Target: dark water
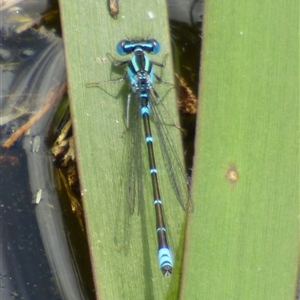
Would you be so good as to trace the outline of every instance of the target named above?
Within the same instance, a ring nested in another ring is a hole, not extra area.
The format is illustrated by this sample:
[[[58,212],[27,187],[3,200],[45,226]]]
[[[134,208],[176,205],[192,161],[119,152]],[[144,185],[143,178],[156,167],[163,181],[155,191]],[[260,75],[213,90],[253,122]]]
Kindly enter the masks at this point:
[[[1,268],[1,299],[61,299],[57,290],[53,276],[48,263],[36,218],[35,207],[31,202],[32,196],[28,181],[27,160],[25,153],[18,147],[15,148],[5,153],[1,150],[1,157],[6,156],[6,160],[1,163],[1,169],[0,184],[1,188],[0,201],[0,206],[1,232],[0,239],[1,259],[2,263]]]
[[[77,272],[77,267],[69,241],[69,234],[63,221],[63,211],[58,201],[58,196],[54,176],[54,168],[51,155],[47,145],[47,135],[50,123],[63,95],[59,90],[64,86],[66,75],[62,40],[49,21],[49,1],[20,1],[16,3],[8,2],[0,7],[1,26],[0,33],[1,91],[0,102],[0,161],[1,165],[0,180],[1,256],[0,272],[1,284],[1,299],[94,299],[92,284],[84,284]],[[26,130],[10,144],[8,139],[48,104],[46,112],[30,126],[30,130]],[[85,257],[89,254],[86,250]]]

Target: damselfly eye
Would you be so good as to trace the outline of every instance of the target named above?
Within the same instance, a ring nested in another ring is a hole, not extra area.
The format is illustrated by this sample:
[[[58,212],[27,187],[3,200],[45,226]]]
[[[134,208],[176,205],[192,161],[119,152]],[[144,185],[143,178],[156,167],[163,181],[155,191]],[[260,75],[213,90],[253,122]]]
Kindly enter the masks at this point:
[[[128,51],[126,51],[126,47],[128,44],[128,40],[122,40],[117,44],[116,48],[116,52],[120,55],[124,55],[128,54]]]
[[[152,46],[152,50],[148,52],[154,53],[152,54],[156,54],[160,52],[160,45],[158,41],[154,39],[152,39],[148,40],[149,44],[150,42]]]

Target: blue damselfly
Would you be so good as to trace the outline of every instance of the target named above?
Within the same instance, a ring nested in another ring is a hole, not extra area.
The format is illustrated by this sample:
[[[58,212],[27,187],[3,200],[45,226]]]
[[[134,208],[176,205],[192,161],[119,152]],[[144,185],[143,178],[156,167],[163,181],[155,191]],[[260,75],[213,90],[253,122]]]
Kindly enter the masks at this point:
[[[153,65],[160,67],[164,67],[164,63],[160,63],[150,60],[145,53],[156,54],[160,51],[160,45],[158,41],[154,39],[148,39],[146,40],[121,40],[117,45],[116,50],[119,55],[132,55],[130,59],[126,60],[117,60],[108,53],[108,57],[116,67],[122,66],[126,66],[126,71],[123,77],[114,81],[119,81],[128,80],[130,83],[130,89],[127,100],[127,110],[126,127],[136,126],[136,128],[141,128],[140,123],[129,126],[131,116],[130,113],[132,106],[136,108],[142,117],[148,153],[151,178],[152,182],[154,202],[156,217],[156,228],[158,244],[158,259],[161,270],[164,276],[168,276],[172,274],[173,263],[172,256],[167,239],[166,228],[164,219],[156,166],[150,122],[150,118],[156,126],[163,157],[168,171],[170,181],[180,203],[183,209],[187,211],[193,211],[192,202],[189,193],[186,173],[184,168],[166,128],[162,114],[158,109],[159,106],[164,106],[157,92],[153,87],[154,79],[160,83],[165,83],[153,70]],[[99,83],[92,83],[87,85],[88,87],[95,86],[99,86]],[[129,192],[134,193],[135,188],[128,187]],[[135,103],[131,103],[132,96],[135,96]],[[134,165],[140,166],[140,162]]]

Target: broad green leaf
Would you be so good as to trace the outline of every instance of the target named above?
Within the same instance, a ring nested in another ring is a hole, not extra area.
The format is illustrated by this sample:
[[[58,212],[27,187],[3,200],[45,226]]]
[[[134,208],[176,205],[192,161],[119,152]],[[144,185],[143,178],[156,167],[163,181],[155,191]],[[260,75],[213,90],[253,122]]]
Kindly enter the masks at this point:
[[[251,1],[207,1],[203,38],[200,105],[197,127],[196,151],[194,167],[193,190],[195,212],[189,216],[181,295],[181,299],[237,299],[294,299],[296,291],[298,258],[299,252],[299,179],[299,1]]]
[[[101,82],[120,77],[125,73],[121,70],[117,75],[106,55],[107,52],[120,59],[115,52],[116,45],[121,39],[132,38],[155,38],[161,43],[162,51],[150,59],[161,62],[166,54],[171,54],[166,6],[164,2],[150,1],[120,1],[120,14],[116,20],[109,15],[107,1],[68,1],[61,0],[60,4],[67,65],[70,101],[77,152],[77,160],[80,176],[87,228],[97,293],[100,299],[174,299],[178,297],[182,254],[185,229],[185,214],[176,199],[164,172],[159,173],[169,238],[175,261],[174,274],[169,278],[163,278],[157,262],[157,245],[155,227],[155,217],[151,184],[147,170],[149,161],[145,154],[144,197],[136,205],[135,213],[131,216],[124,191],[124,186],[127,179],[126,172],[126,157],[131,154],[125,146],[125,138],[123,134],[125,129],[126,101],[129,88],[122,83],[101,83],[101,88],[88,88],[84,85],[93,82]],[[175,89],[167,85],[157,84],[156,88],[169,112],[171,119],[177,122]],[[167,82],[173,82],[172,59],[170,55],[163,71],[163,79]],[[180,131],[174,127],[173,133],[175,141],[180,145]],[[162,163],[162,158],[158,150],[156,160],[158,168]]]

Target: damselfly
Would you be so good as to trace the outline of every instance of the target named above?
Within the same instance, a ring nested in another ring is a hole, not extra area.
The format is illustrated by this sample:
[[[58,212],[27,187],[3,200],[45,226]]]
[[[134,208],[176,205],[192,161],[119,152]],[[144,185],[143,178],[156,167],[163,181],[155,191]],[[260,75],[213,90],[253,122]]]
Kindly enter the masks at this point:
[[[187,211],[192,211],[192,202],[189,194],[186,174],[184,168],[166,128],[162,114],[157,106],[163,106],[162,101],[153,86],[154,79],[161,83],[165,82],[154,72],[153,65],[163,68],[165,64],[152,61],[147,57],[146,53],[157,54],[160,50],[160,45],[158,41],[154,39],[148,39],[146,40],[121,40],[117,45],[116,50],[119,55],[126,55],[133,54],[129,60],[117,60],[109,54],[107,54],[109,58],[115,66],[126,66],[126,71],[123,77],[116,81],[120,81],[128,79],[130,83],[130,90],[127,100],[127,114],[126,125],[129,130],[129,122],[131,106],[138,108],[143,121],[145,136],[149,158],[150,171],[153,189],[153,193],[156,218],[156,228],[158,244],[158,259],[161,270],[164,276],[168,276],[172,274],[173,262],[171,252],[167,239],[166,228],[163,214],[162,201],[159,188],[157,170],[156,166],[150,122],[150,116],[156,127],[162,153],[165,163],[166,163],[170,181],[174,189],[178,199],[183,209]],[[91,83],[86,86],[99,86],[99,83]],[[131,99],[134,95],[136,102],[131,105]],[[133,124],[139,129],[141,124]],[[140,162],[134,165],[140,166]],[[129,188],[130,192],[133,189]]]

